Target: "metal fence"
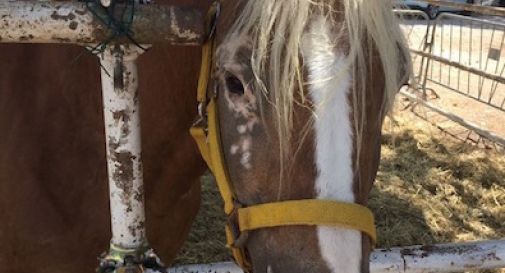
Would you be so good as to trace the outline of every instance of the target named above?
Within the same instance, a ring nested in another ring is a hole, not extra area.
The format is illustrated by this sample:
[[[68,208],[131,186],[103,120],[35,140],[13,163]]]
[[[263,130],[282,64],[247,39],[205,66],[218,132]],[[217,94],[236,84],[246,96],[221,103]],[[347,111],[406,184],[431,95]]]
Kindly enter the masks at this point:
[[[504,50],[505,32],[505,24],[486,20],[445,13],[440,15],[437,19],[433,29],[431,47],[432,62],[426,75],[427,80],[438,84],[458,93],[505,112],[505,60],[502,56]]]
[[[501,112],[505,112],[505,23],[490,20],[447,13],[442,13],[434,20],[430,20],[419,11],[396,11],[398,15],[408,18],[402,23],[412,54],[416,82],[409,91],[402,90],[403,94],[418,103],[494,142],[505,145],[505,138],[446,109],[427,100],[429,91],[438,98],[437,90],[431,89],[430,86],[438,86],[443,89],[468,98],[481,104]],[[415,17],[414,21],[407,17]]]

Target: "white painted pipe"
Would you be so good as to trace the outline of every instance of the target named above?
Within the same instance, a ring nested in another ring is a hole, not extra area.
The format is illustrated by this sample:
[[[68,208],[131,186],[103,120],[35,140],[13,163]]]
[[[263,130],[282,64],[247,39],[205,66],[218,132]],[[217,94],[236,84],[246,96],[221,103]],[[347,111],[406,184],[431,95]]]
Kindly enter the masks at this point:
[[[95,45],[110,39],[110,30],[88,10],[85,3],[75,1],[24,1],[0,0],[0,43],[59,43],[87,45],[91,44]],[[135,41],[140,44],[150,44],[163,43],[185,45],[200,45],[206,35],[204,17],[199,10],[188,8],[164,5],[136,5],[133,22],[131,28]],[[125,43],[131,43],[124,36],[120,42]]]
[[[488,269],[505,268],[505,240],[497,241],[486,241],[462,243],[446,244],[427,246],[421,246],[403,247],[374,251],[370,258],[371,264],[371,272],[375,273],[398,272],[418,273],[441,272],[460,272],[481,269]]]
[[[104,115],[106,139],[110,202],[112,235],[111,244],[122,249],[135,251],[146,247],[147,243],[145,233],[144,193],[141,154],[141,133],[140,114],[137,85],[138,81],[136,60],[140,53],[140,49],[135,46],[121,45],[123,46],[107,47],[99,59],[103,67],[101,71]]]
[[[481,269],[490,269],[505,268],[505,240],[499,240],[497,241],[485,241],[465,243],[447,244],[428,246],[399,247],[388,249],[379,249],[374,251],[370,257],[370,273],[419,273],[442,272],[460,272]],[[224,263],[180,266],[168,269],[168,273],[244,273],[235,263],[226,262]]]

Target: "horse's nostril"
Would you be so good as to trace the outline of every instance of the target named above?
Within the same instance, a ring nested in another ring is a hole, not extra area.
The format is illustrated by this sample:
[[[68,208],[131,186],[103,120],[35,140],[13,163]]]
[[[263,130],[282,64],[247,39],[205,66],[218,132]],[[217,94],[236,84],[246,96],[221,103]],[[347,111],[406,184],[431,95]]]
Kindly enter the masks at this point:
[[[244,91],[244,87],[241,81],[236,77],[232,75],[230,75],[226,77],[226,84],[229,91],[235,94],[239,95],[243,95],[245,90]]]

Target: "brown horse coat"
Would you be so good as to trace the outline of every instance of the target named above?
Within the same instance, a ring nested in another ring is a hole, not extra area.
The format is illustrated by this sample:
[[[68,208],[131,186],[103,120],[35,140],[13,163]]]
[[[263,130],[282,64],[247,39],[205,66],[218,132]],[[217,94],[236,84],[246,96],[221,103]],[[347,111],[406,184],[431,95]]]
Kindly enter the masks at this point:
[[[71,272],[76,273],[93,272],[97,264],[97,256],[108,248],[110,229],[103,118],[102,111],[99,59],[76,46],[50,45],[0,45],[0,272],[18,273]],[[188,132],[196,114],[195,92],[200,60],[199,48],[191,48],[155,46],[139,58],[139,86],[141,106],[144,168],[146,199],[147,232],[150,243],[166,263],[172,260],[185,239],[199,206],[199,176],[206,169]],[[211,1],[191,0],[164,0],[170,4],[194,5],[205,11]]]

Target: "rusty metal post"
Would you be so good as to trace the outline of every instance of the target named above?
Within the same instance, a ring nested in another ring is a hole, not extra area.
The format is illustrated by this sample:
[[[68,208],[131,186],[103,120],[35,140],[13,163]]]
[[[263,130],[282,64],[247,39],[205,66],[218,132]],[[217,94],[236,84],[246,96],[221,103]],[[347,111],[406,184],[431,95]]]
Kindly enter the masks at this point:
[[[156,259],[153,252],[149,250],[148,243],[146,238],[143,181],[141,150],[141,131],[140,114],[137,85],[138,81],[136,61],[142,50],[132,45],[117,45],[108,47],[100,56],[100,61],[103,67],[101,72],[107,156],[110,200],[112,236],[111,247],[107,256],[102,260],[101,267],[102,271],[106,272],[120,268],[132,270],[126,272],[142,272],[142,265],[147,257]]]

